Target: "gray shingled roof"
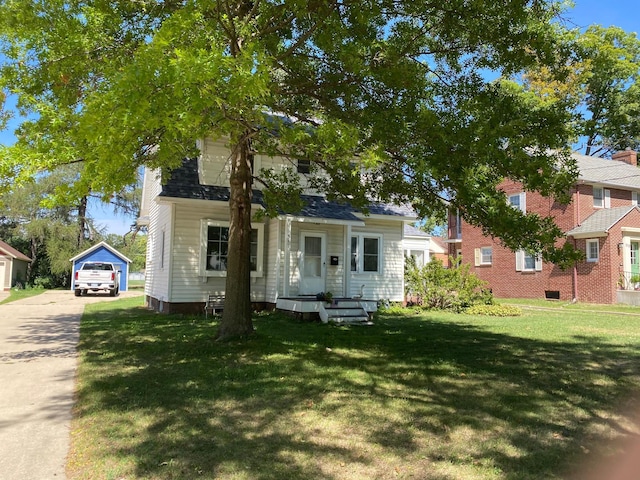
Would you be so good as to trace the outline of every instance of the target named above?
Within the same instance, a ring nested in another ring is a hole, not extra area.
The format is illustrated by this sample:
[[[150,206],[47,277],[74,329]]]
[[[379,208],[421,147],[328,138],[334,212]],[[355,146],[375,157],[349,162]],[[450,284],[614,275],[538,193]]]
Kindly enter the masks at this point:
[[[415,227],[411,225],[405,225],[404,228],[404,236],[407,237],[430,237],[430,235],[426,232]]]
[[[591,183],[598,183],[627,188],[640,190],[640,168],[618,160],[611,160],[582,155],[574,153],[572,157],[576,160],[579,171],[579,179]]]
[[[612,226],[613,226],[623,218],[630,212],[639,207],[631,205],[632,206],[626,206],[602,209],[595,212],[584,220],[580,226],[578,226],[567,232],[568,236],[580,237],[593,234],[593,235],[607,233]]]
[[[159,197],[170,198],[179,198],[218,201],[228,201],[230,192],[228,187],[205,185],[199,184],[197,158],[185,159],[180,167],[172,171],[170,178],[162,187]],[[362,222],[356,214],[360,212],[350,205],[326,200],[326,198],[320,196],[302,195],[305,206],[300,212],[295,212],[295,215],[311,218]],[[416,217],[415,213],[410,207],[378,203],[373,203],[368,206],[369,214],[409,217]],[[252,204],[264,205],[263,193],[258,190],[253,190]]]

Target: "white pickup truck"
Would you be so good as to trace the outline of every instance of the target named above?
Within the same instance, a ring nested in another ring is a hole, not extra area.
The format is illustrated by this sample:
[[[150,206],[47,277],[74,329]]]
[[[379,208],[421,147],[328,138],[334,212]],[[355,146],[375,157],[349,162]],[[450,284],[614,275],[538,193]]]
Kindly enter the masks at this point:
[[[112,263],[100,262],[88,262],[81,265],[80,269],[75,272],[74,291],[76,297],[89,292],[108,291],[111,297],[119,294],[119,287],[120,273]]]

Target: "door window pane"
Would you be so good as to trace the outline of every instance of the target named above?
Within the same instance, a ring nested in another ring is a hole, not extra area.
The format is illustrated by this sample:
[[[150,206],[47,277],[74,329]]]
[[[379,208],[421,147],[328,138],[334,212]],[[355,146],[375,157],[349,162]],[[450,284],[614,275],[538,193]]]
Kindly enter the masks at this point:
[[[307,277],[321,277],[321,257],[322,239],[319,237],[305,237],[304,269],[304,275]]]

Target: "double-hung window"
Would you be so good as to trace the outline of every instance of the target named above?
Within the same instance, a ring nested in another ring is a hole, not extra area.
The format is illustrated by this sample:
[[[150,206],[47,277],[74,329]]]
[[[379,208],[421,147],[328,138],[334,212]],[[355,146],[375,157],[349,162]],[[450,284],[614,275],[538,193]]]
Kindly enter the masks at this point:
[[[593,187],[593,206],[596,208],[610,208],[610,190],[602,187]]]
[[[586,240],[586,258],[587,262],[599,262],[599,241],[596,237],[596,239],[590,239]]]
[[[528,272],[541,271],[542,269],[542,259],[541,255],[537,255],[523,250],[518,250],[516,253],[516,271]]]
[[[229,250],[229,223],[224,221],[203,220],[201,226],[201,263],[200,267],[203,276],[226,276]],[[252,228],[250,236],[250,250],[251,276],[262,276],[263,272],[264,225],[258,224]]]
[[[524,213],[526,213],[526,192],[519,192],[521,193],[512,194],[508,195],[508,202],[512,207],[522,211]]]
[[[377,235],[366,235],[355,235],[351,237],[351,248],[350,271],[356,273],[381,273],[382,269],[381,249],[382,247],[382,237]]]
[[[483,247],[475,249],[475,266],[488,265],[492,265],[492,247]]]

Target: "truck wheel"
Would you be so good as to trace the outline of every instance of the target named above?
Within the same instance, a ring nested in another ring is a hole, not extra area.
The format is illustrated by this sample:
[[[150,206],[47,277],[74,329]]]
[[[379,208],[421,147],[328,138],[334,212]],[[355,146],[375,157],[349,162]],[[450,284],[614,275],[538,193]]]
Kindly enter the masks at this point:
[[[81,290],[77,289],[74,290],[74,295],[77,297],[81,296]]]
[[[117,290],[115,289],[113,289],[109,291],[109,293],[111,297],[115,297],[117,293]]]

